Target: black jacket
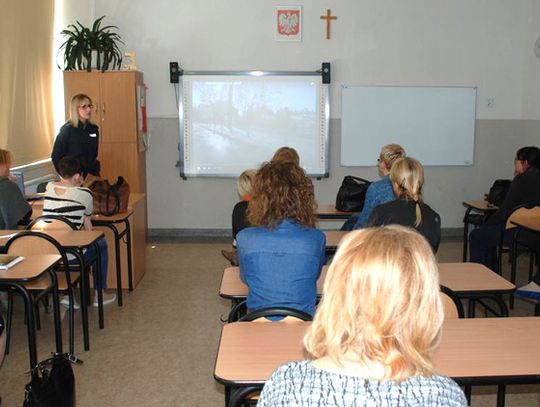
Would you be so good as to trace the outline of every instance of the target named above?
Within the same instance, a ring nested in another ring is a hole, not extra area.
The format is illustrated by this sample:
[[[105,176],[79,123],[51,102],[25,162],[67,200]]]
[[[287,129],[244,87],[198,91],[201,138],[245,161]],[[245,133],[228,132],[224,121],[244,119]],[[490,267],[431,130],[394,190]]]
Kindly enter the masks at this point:
[[[85,124],[79,123],[79,127],[75,128],[68,121],[61,129],[55,141],[51,157],[53,164],[57,170],[58,163],[63,157],[70,156],[74,157],[80,160],[84,167],[86,172],[96,176],[100,176],[100,164],[97,159],[99,142],[99,131],[97,126],[91,123]]]

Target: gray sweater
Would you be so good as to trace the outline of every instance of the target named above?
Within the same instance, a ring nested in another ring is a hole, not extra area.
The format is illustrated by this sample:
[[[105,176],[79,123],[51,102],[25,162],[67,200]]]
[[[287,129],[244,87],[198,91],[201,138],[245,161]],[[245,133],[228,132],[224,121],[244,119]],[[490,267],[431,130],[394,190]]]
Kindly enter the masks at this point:
[[[308,360],[299,362],[293,362],[282,366],[275,371],[267,382],[261,394],[258,407],[358,407],[362,406],[383,407],[433,407],[437,406],[460,407],[466,407],[467,403],[463,392],[453,380],[443,376],[435,375],[428,377],[416,376],[399,383],[392,381],[383,382],[365,379],[360,377],[334,373],[314,367]]]

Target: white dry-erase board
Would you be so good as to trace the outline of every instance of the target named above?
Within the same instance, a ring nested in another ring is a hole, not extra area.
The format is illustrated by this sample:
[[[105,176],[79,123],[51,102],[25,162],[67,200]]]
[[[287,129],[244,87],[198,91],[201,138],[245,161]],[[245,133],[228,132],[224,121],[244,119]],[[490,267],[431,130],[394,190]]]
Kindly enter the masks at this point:
[[[379,155],[381,147],[387,144],[396,143],[404,147],[408,156],[418,159],[423,165],[440,166],[473,166],[476,108],[476,87],[429,87],[407,86],[342,86],[341,164],[345,166],[374,166]]]
[[[283,146],[293,147],[298,151],[301,165],[310,176],[328,176],[328,141],[329,119],[328,85],[322,83],[321,73],[314,72],[183,72],[180,101],[180,176],[185,177],[237,177],[243,170],[260,167],[263,162],[270,160],[277,149]]]

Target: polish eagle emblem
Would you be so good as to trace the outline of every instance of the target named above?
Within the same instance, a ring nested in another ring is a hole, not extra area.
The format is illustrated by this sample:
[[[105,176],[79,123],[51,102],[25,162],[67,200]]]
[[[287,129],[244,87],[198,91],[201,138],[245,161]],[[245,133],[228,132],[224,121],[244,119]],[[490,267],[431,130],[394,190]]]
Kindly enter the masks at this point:
[[[298,35],[299,31],[300,21],[300,14],[298,10],[278,10],[278,31],[280,35],[292,35],[290,36]]]

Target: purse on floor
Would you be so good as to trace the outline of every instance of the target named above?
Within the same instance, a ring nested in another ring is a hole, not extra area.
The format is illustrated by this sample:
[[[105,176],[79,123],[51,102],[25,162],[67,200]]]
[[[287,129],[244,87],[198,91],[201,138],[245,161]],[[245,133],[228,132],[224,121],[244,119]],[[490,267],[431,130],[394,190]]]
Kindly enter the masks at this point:
[[[25,387],[25,399],[22,407],[75,407],[76,403],[75,386],[75,379],[72,367],[72,363],[83,363],[75,357],[70,357],[67,353],[61,354],[56,352],[52,357],[37,364],[31,371],[31,381]]]
[[[337,194],[335,208],[341,211],[350,212],[361,211],[364,205],[364,202],[367,190],[371,182],[362,178],[351,176],[345,176],[342,182],[342,184]]]
[[[116,183],[112,185],[106,180],[98,180],[93,182],[89,187],[92,192],[93,198],[94,213],[98,213],[106,216],[110,216],[119,213],[123,213],[127,212],[130,189],[129,185],[122,176],[117,178]]]

